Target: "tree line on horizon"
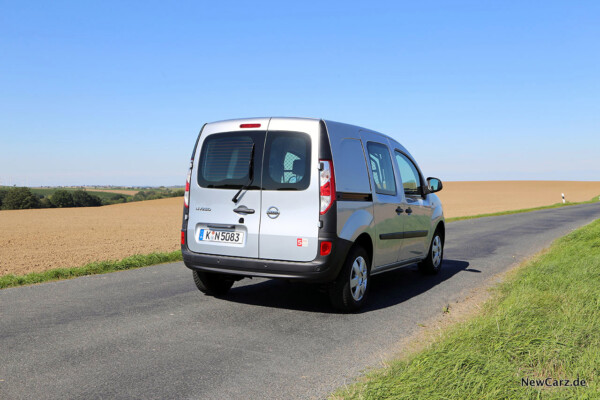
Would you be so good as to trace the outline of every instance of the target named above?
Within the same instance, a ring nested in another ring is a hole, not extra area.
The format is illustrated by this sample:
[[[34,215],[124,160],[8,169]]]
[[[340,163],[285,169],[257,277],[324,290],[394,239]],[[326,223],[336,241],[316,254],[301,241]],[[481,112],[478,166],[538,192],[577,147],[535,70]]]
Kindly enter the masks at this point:
[[[48,195],[37,194],[33,192],[27,187],[12,187],[0,189],[0,209],[5,210],[49,208],[95,207],[105,205],[133,202],[183,196],[184,192],[182,189],[178,190],[151,190],[141,191],[132,196],[127,196],[117,193],[111,196],[104,198],[89,193],[83,190],[71,190],[59,189]]]

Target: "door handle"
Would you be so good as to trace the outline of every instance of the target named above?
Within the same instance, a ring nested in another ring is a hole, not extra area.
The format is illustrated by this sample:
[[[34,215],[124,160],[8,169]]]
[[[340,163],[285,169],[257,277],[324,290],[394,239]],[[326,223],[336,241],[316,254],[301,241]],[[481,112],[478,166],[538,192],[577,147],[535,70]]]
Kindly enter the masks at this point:
[[[410,215],[412,213],[412,209],[410,207],[406,209],[406,213]]]
[[[404,212],[404,210],[399,206],[398,206],[395,211],[396,211],[397,214],[400,214]]]
[[[245,206],[242,205],[234,209],[233,211],[239,214],[254,214],[255,212],[255,210],[254,209],[250,209]]]

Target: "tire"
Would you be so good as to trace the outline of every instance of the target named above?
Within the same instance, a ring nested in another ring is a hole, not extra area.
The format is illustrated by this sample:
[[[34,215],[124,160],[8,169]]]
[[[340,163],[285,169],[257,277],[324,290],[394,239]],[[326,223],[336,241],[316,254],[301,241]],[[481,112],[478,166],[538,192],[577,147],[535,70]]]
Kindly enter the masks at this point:
[[[436,230],[433,236],[431,244],[428,253],[427,257],[423,261],[418,264],[420,272],[427,275],[433,275],[438,274],[441,268],[443,259],[444,242],[439,230]]]
[[[370,260],[367,252],[361,246],[357,246],[351,249],[337,278],[329,289],[329,294],[332,306],[340,311],[349,312],[358,310],[366,301],[367,296],[370,284]]]
[[[233,279],[228,279],[226,275],[215,273],[210,273],[199,271],[193,271],[193,278],[197,288],[204,294],[219,297],[225,295],[233,285],[234,281]]]

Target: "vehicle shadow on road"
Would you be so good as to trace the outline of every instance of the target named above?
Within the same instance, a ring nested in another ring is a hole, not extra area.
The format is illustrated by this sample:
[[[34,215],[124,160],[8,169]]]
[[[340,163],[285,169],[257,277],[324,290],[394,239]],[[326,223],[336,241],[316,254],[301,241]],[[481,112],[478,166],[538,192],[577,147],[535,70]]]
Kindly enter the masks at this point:
[[[323,288],[315,285],[277,280],[268,280],[238,286],[234,286],[224,300],[244,304],[260,306],[323,313],[339,313],[331,307],[327,293]],[[372,277],[368,303],[358,312],[363,313],[394,306],[419,295],[447,280],[462,271],[479,273],[480,271],[468,268],[469,262],[457,260],[444,260],[441,272],[437,275],[431,276],[423,276],[414,265]]]

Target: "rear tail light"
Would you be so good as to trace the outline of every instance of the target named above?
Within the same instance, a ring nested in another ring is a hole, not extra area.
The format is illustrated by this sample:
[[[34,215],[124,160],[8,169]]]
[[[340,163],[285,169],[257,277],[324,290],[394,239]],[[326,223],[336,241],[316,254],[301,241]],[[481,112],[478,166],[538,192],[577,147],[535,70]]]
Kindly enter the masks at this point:
[[[185,231],[183,229],[181,232],[181,245],[185,245],[186,241],[184,240],[186,239],[185,235]]]
[[[190,191],[190,184],[192,171],[192,167],[190,167],[187,174],[185,190],[184,197],[184,204],[187,209],[189,207]]]
[[[322,215],[326,213],[331,207],[335,199],[335,179],[334,174],[333,165],[331,160],[320,160],[322,167],[320,171],[320,214]]]
[[[326,256],[330,254],[332,249],[332,242],[328,241],[322,241],[320,244],[320,255],[322,256]]]

